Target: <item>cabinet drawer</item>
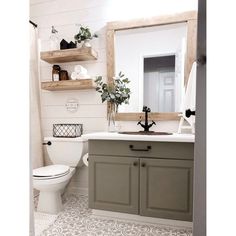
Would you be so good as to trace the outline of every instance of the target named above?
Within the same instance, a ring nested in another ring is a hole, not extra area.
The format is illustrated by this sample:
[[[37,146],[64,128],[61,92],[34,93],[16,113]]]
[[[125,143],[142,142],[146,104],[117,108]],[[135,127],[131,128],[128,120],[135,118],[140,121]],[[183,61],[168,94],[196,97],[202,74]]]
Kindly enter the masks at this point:
[[[194,143],[172,142],[156,142],[134,141],[128,141],[106,140],[89,140],[89,154],[92,155],[118,156],[141,157],[161,158],[178,159],[193,159],[194,153]]]

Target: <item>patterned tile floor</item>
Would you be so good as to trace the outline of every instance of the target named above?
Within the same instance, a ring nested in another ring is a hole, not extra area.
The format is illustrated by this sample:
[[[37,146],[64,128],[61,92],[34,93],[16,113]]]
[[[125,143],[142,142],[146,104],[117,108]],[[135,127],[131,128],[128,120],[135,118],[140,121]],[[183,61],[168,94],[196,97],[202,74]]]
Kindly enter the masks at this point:
[[[53,224],[57,217],[57,215],[48,214],[37,212],[35,212],[34,215],[35,231],[35,235],[33,236],[40,236],[42,232],[46,229],[52,224]]]
[[[150,224],[117,219],[115,218],[106,218],[96,217],[91,214],[91,210],[88,207],[88,200],[87,196],[81,195],[70,194],[66,194],[63,199],[64,205],[64,209],[57,217],[53,224],[51,225],[40,234],[42,236],[192,236],[192,230],[188,228],[184,228],[168,226],[164,225]]]

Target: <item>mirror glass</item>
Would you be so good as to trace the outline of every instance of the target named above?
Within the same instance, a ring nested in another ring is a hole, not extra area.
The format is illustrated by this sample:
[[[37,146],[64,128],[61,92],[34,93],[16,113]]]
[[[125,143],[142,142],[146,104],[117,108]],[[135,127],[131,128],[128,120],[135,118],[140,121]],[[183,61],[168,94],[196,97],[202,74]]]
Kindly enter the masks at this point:
[[[121,105],[119,108],[119,112],[142,112],[143,105],[150,107],[152,112],[181,112],[181,103],[184,92],[184,69],[186,52],[187,30],[187,23],[181,23],[129,29],[115,31],[114,42],[115,75],[121,71],[129,78],[130,82],[129,86],[132,92],[129,105]]]

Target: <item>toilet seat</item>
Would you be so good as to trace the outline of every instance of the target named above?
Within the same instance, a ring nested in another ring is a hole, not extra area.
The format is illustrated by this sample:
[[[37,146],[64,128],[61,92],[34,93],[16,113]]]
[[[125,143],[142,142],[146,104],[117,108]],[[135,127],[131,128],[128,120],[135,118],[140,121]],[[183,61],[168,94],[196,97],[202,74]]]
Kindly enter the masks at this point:
[[[38,168],[33,170],[33,178],[36,179],[41,180],[58,178],[67,175],[70,171],[70,167],[65,165],[48,165],[50,166],[46,166]]]

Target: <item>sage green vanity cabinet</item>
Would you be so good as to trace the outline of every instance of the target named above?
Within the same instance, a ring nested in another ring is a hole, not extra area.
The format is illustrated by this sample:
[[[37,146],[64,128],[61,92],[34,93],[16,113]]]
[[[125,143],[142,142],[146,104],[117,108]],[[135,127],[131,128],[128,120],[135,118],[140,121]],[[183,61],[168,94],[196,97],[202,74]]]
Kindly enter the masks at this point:
[[[89,207],[95,209],[107,210],[141,215],[162,218],[179,220],[192,221],[192,190],[193,168],[193,143],[163,142],[128,141],[100,140],[89,140]]]
[[[162,218],[175,219],[188,221],[192,221],[192,197],[193,161],[189,160],[177,160],[151,159],[141,158],[140,169],[140,215],[147,216]]]
[[[139,198],[137,197],[139,194],[139,169],[138,165],[139,159],[137,158],[122,157],[112,156],[98,156],[91,155],[89,158],[89,208],[108,210],[129,213],[138,214],[139,210]]]

